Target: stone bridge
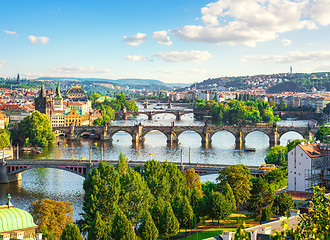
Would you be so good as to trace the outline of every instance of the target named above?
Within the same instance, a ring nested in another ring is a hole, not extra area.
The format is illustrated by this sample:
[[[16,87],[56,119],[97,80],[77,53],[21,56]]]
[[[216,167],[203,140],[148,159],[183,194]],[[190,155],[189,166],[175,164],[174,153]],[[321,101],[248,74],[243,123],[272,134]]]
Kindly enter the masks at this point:
[[[21,180],[21,173],[28,170],[36,168],[53,168],[62,170],[70,172],[78,175],[87,179],[89,172],[90,174],[93,168],[98,168],[99,164],[99,161],[93,160],[92,161],[86,160],[53,159],[42,160],[34,159],[20,159],[16,160],[12,159],[0,164],[0,184],[5,183],[19,181]],[[182,171],[186,169],[194,168],[197,173],[201,175],[213,174],[217,174],[221,170],[230,165],[214,164],[192,163],[174,162],[178,167]],[[258,177],[265,172],[261,170],[258,170],[258,166],[247,166],[250,170],[251,174]],[[142,171],[145,163],[144,161],[129,161],[128,166],[134,169],[135,167],[139,166]],[[107,164],[111,164],[116,167],[118,161],[114,161],[106,160]]]
[[[124,120],[125,120],[129,119],[131,115],[147,115],[148,119],[148,120],[152,120],[154,115],[161,114],[171,114],[175,116],[177,121],[180,121],[182,115],[194,113],[194,111],[192,110],[158,110],[156,111],[145,111],[129,112],[131,111],[124,112],[120,111],[116,112],[116,116],[121,119]],[[203,113],[205,113],[204,111]]]
[[[89,135],[93,134],[98,136],[102,140],[107,140],[112,141],[113,135],[120,131],[128,133],[132,138],[132,143],[135,144],[143,143],[145,139],[146,134],[152,131],[158,131],[162,133],[166,136],[168,144],[177,144],[180,134],[187,131],[192,131],[198,133],[201,138],[202,145],[205,147],[212,143],[212,137],[216,132],[226,131],[232,134],[235,138],[235,143],[236,149],[245,149],[245,139],[247,135],[253,132],[262,132],[269,137],[269,143],[270,147],[278,145],[280,139],[285,133],[293,131],[299,133],[304,139],[313,139],[318,129],[311,127],[283,127],[275,125],[271,126],[215,126],[206,124],[202,126],[192,125],[186,126],[174,125],[174,121],[171,126],[144,126],[140,124],[132,126],[107,125],[105,126],[80,126],[60,127],[53,127],[53,131],[60,135],[62,134],[71,139],[78,139],[83,135]]]

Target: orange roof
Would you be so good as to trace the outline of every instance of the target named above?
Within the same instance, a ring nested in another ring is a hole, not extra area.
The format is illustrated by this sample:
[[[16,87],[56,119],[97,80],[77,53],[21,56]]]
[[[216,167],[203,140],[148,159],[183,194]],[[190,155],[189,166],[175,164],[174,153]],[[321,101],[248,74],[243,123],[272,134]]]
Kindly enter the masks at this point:
[[[318,145],[316,144],[299,144],[299,145],[301,148],[310,158],[321,157],[322,155],[321,151]]]

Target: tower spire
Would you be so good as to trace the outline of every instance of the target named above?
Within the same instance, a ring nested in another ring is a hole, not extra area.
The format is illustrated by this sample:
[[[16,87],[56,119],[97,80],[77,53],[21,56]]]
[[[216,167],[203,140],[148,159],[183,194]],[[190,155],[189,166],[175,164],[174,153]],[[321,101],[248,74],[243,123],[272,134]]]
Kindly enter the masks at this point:
[[[41,89],[40,93],[39,98],[46,98],[46,90],[44,84],[43,84],[41,88]]]
[[[63,98],[61,96],[60,83],[58,83],[58,85],[56,89],[56,97],[61,98]]]

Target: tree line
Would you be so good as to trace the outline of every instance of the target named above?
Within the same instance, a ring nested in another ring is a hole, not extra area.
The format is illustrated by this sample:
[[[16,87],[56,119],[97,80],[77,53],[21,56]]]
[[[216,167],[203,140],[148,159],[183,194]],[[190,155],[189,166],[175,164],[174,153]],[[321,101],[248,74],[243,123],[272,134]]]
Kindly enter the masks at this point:
[[[94,109],[97,109],[102,111],[103,116],[102,118],[98,118],[94,121],[93,125],[104,125],[108,122],[115,119],[115,111],[123,111],[125,107],[127,111],[131,111],[134,112],[138,111],[137,105],[136,105],[135,101],[130,100],[126,100],[126,96],[122,94],[117,95],[115,98],[109,99],[106,98],[103,102],[99,102],[96,100],[100,98],[103,96],[97,93],[93,93],[90,97],[92,101],[92,105]]]
[[[251,100],[243,101],[245,100],[233,100],[221,102],[217,102],[216,100],[204,101],[206,100],[196,99],[194,103],[194,110],[201,111],[209,111],[213,121],[222,124],[239,124],[258,123],[262,122],[266,123],[270,123],[274,121],[280,121],[279,117],[274,115],[273,110],[269,103],[261,99]]]

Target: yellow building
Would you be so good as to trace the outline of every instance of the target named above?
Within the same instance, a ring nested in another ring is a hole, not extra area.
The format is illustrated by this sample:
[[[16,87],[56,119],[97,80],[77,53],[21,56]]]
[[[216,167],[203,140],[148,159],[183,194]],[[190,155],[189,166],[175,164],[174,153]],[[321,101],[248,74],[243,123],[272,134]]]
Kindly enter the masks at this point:
[[[81,111],[72,110],[66,113],[65,114],[65,126],[71,126],[69,125],[74,124],[76,126],[81,126],[82,122],[82,118]]]

